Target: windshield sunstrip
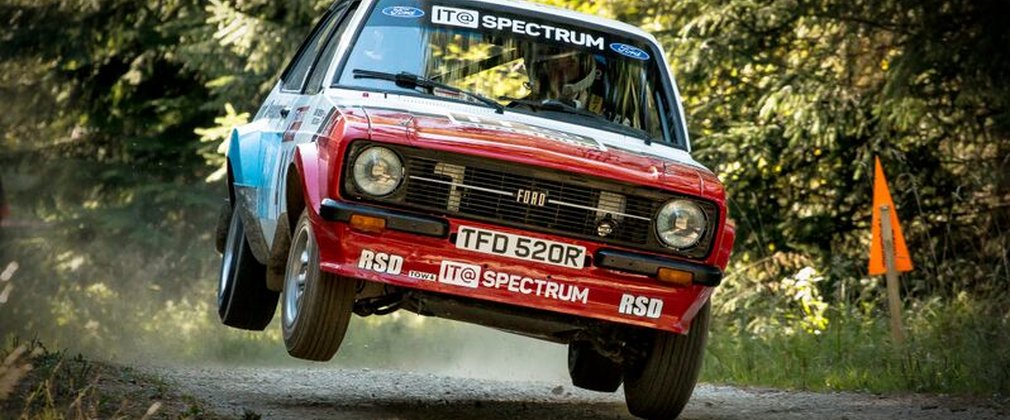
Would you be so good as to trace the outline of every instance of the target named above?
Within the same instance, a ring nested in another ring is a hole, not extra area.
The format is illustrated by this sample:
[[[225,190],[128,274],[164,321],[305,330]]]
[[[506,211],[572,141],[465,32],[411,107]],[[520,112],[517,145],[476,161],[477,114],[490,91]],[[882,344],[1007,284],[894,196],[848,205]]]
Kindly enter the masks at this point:
[[[482,11],[434,5],[432,9],[432,23],[436,25],[446,25],[476,29],[480,27],[485,29],[501,31],[510,31],[514,33],[561,43],[571,44],[589,48],[595,48],[601,51],[605,50],[605,42],[603,36],[597,36],[584,32],[520,19],[494,15],[486,12],[481,16]]]
[[[625,36],[612,32],[607,33],[590,28],[591,25],[581,22],[578,28],[556,19],[548,21],[537,20],[535,16],[523,15],[496,9],[490,5],[460,4],[445,2],[407,0],[400,2],[405,5],[392,8],[398,12],[380,13],[370,18],[370,24],[385,26],[412,26],[453,27],[492,33],[511,33],[557,44],[586,48],[599,52],[609,53],[633,60],[646,61],[652,60],[654,53],[648,43],[630,36]],[[410,13],[403,12],[409,8]]]

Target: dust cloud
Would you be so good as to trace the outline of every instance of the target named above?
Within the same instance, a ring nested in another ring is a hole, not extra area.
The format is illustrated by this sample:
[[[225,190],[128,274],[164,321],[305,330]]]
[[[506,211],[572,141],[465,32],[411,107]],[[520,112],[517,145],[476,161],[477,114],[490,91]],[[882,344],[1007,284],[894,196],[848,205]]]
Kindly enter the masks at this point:
[[[0,286],[0,339],[5,347],[12,341],[38,340],[49,349],[121,364],[207,366],[309,366],[321,369],[377,369],[487,379],[550,381],[567,380],[567,347],[479,326],[402,312],[365,318],[353,316],[343,346],[332,361],[324,363],[303,362],[286,355],[277,316],[264,332],[239,331],[221,325],[216,312],[216,292],[220,255],[214,249],[212,231],[196,227],[214,226],[213,212],[204,208],[189,229],[161,238],[131,228],[114,237],[90,224],[60,225],[19,209],[17,217],[5,221],[0,246],[0,270],[9,267]]]
[[[392,314],[378,325],[368,334],[358,329],[369,327],[366,319],[353,319],[342,352],[346,352],[347,356],[337,353],[337,363],[346,361],[358,366],[369,367],[359,359],[362,352],[379,351],[383,357],[373,360],[375,367],[423,373],[436,373],[442,375],[484,379],[547,381],[568,380],[566,346],[504,332],[486,327],[429,317],[423,317],[407,312]],[[365,335],[378,334],[386,338],[379,343],[369,344]],[[412,329],[419,327],[425,338],[419,340]]]

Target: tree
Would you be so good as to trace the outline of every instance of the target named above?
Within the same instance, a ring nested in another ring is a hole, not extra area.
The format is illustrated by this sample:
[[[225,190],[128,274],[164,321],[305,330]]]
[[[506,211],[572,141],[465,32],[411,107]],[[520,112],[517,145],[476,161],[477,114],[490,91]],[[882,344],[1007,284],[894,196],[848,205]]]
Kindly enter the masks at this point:
[[[908,221],[910,241],[920,270],[914,274],[915,293],[1005,289],[1010,282],[1007,263],[1008,225],[1008,116],[1008,70],[1006,14],[998,1],[887,1],[785,0],[758,2],[737,0],[697,1],[632,1],[613,9],[618,18],[654,30],[668,49],[683,92],[690,126],[700,158],[714,166],[725,181],[731,197],[733,215],[739,222],[738,262],[756,261],[778,252],[808,254],[831,273],[829,285],[863,277],[868,236],[871,165],[873,155],[881,155],[892,174],[902,219]]]

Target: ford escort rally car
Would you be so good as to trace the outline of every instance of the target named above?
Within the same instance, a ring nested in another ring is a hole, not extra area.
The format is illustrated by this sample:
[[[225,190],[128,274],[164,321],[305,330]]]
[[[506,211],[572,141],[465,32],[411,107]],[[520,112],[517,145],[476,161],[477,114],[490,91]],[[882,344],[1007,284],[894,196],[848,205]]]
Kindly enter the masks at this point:
[[[628,24],[523,2],[479,0],[343,0],[333,3],[298,50],[253,120],[231,132],[227,162],[229,195],[218,227],[218,248],[223,254],[218,292],[218,311],[224,325],[261,331],[271,322],[280,301],[282,338],[292,357],[327,361],[338,351],[351,315],[383,315],[399,310],[473,323],[568,345],[570,378],[577,387],[612,393],[623,383],[629,411],[643,417],[676,417],[689,399],[697,379],[708,330],[709,297],[722,278],[734,239],[721,184],[714,174],[693,159],[679,96],[663,52],[654,37]]]

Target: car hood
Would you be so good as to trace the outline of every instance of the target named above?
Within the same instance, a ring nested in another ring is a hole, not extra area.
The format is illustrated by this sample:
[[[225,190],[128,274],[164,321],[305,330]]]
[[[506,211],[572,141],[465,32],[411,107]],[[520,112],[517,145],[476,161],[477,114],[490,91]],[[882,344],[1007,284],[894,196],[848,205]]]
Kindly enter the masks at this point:
[[[712,172],[691,159],[686,152],[659,144],[646,145],[643,140],[614,133],[536,118],[508,111],[505,115],[493,114],[471,114],[451,112],[432,113],[365,106],[361,108],[367,115],[373,140],[406,136],[412,146],[478,156],[614,179],[635,184],[653,186],[682,193],[718,199],[724,197],[721,184]]]

